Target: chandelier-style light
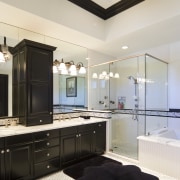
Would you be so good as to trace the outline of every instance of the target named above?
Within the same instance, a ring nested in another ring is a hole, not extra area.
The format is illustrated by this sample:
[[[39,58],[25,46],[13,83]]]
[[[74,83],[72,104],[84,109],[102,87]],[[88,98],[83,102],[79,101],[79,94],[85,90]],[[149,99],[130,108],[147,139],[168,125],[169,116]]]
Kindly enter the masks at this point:
[[[83,64],[82,62],[78,62],[76,66],[74,63],[74,61],[64,62],[62,58],[61,62],[56,59],[53,63],[53,73],[57,73],[67,75],[67,74],[76,76],[78,74],[76,73],[82,74],[86,74],[86,69]]]
[[[4,37],[4,44],[1,44],[0,47],[0,62],[5,62],[10,59],[11,53],[10,54],[9,49],[6,43],[6,37]]]

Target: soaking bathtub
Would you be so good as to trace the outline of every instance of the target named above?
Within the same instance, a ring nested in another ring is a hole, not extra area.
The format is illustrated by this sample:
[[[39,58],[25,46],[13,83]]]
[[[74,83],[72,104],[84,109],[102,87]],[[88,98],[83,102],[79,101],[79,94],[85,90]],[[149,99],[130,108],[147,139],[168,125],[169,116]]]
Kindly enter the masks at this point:
[[[149,136],[140,136],[138,137],[139,147],[139,161],[140,165],[164,174],[175,178],[180,180],[180,169],[179,171],[180,163],[180,139],[178,139],[174,130],[162,129],[159,130],[151,132]]]

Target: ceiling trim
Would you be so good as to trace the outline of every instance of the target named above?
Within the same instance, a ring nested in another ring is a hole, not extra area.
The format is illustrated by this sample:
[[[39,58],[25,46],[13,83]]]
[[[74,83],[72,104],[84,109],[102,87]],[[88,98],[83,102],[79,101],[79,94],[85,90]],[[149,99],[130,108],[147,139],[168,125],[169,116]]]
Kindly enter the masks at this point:
[[[145,0],[122,0],[118,2],[106,9],[105,9],[99,5],[94,2],[90,0],[67,0],[77,5],[86,10],[103,19],[106,20],[129,8],[130,8]]]

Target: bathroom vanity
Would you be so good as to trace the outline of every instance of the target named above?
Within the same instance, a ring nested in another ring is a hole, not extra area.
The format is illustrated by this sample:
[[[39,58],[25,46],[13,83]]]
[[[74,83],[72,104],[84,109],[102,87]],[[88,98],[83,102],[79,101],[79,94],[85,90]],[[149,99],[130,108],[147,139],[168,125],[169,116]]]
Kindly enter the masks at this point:
[[[107,119],[99,118],[92,118],[89,120],[85,120],[81,118],[74,118],[70,120],[53,121],[55,123],[45,125],[29,127],[25,127],[20,125],[16,126],[11,126],[7,128],[1,126],[0,128],[0,179],[5,180],[5,179],[9,180],[22,179],[24,180],[29,179],[34,179],[62,169],[68,166],[81,160],[97,154],[103,154],[106,149],[106,123]]]

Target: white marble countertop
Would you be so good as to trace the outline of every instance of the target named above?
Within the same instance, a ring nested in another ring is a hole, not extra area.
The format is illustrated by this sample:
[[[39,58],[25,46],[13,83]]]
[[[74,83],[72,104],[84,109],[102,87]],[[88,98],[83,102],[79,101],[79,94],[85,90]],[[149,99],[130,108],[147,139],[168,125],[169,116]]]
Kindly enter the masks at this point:
[[[66,127],[75,126],[86,124],[95,123],[106,121],[108,121],[108,119],[101,118],[97,118],[91,117],[90,119],[76,118],[61,120],[56,120],[52,123],[54,124],[49,124],[33,126],[26,127],[21,125],[5,127],[6,126],[1,126],[0,129],[0,137],[12,136],[14,135],[30,133],[42,131],[47,130],[62,128]]]

